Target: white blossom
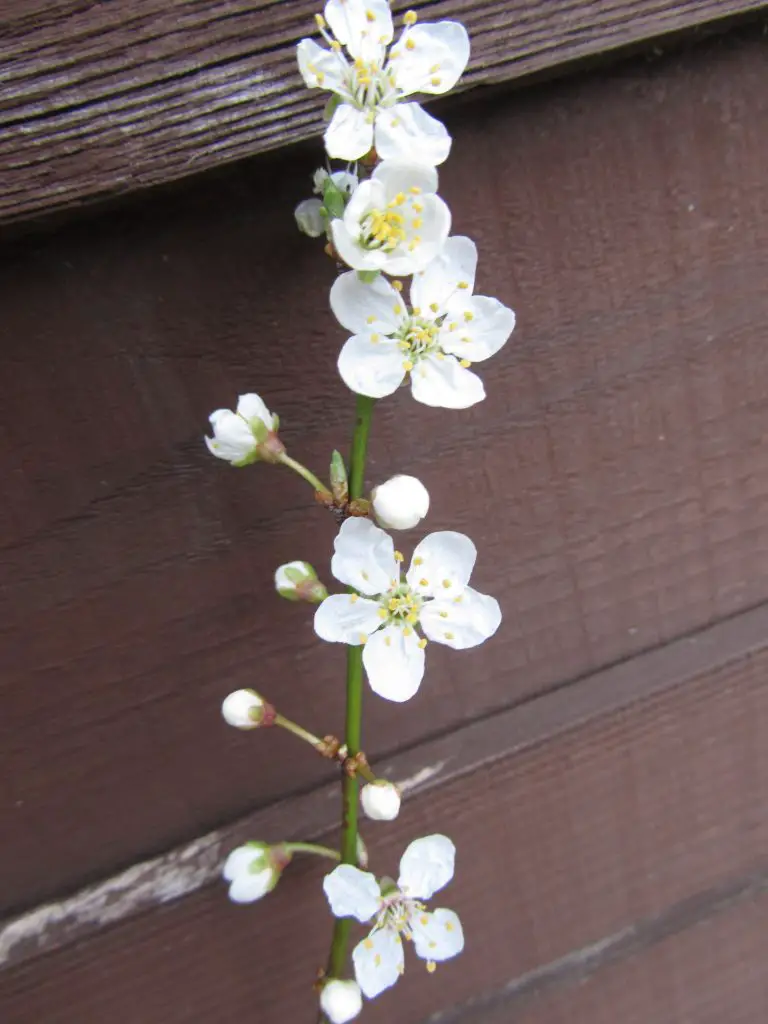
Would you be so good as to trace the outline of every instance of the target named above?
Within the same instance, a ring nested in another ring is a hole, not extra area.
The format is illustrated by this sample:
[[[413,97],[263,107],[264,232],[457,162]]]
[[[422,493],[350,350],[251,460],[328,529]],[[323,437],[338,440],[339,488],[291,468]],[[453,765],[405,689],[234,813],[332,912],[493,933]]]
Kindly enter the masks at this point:
[[[303,561],[295,561],[281,565],[275,572],[275,588],[282,597],[292,601],[304,601],[310,603],[318,604],[327,597],[327,589],[319,580],[316,572],[309,562]]]
[[[310,198],[300,202],[296,207],[294,213],[299,230],[310,237],[320,237],[326,233],[329,214],[322,198]],[[313,190],[316,195],[324,196],[328,180],[338,189],[340,203],[344,203],[358,185],[357,175],[348,171],[329,172],[323,168],[318,168],[313,175]]]
[[[379,779],[363,786],[360,796],[363,809],[367,817],[373,820],[394,820],[399,814],[401,803],[401,794],[399,788],[394,784],[386,780]]]
[[[397,884],[380,886],[375,876],[350,865],[338,865],[324,880],[324,890],[335,917],[353,917],[363,923],[374,921],[372,931],[353,950],[353,962],[357,981],[365,996],[372,999],[395,983],[404,969],[404,955],[401,936],[412,942],[416,955],[427,961],[427,968],[434,971],[436,962],[448,959],[463,951],[464,941],[460,920],[453,911],[443,908],[428,913],[423,902],[447,884],[454,875],[455,846],[446,836],[437,834],[413,841],[402,856]]]
[[[323,986],[320,996],[320,1008],[332,1024],[346,1024],[357,1017],[362,1009],[362,995],[357,982],[349,980],[330,979]]]
[[[427,514],[429,507],[429,494],[425,486],[417,478],[406,475],[396,475],[374,489],[370,495],[377,521],[384,527],[390,529],[408,529],[417,525]]]
[[[286,860],[281,863],[279,858],[275,856],[274,848],[265,843],[248,843],[232,851],[227,858],[223,870],[223,878],[230,883],[229,898],[235,903],[249,903],[259,900],[273,889],[279,880],[281,869],[285,866]]]
[[[403,576],[401,570],[402,555],[394,550],[392,538],[367,518],[355,517],[345,520],[335,540],[331,569],[335,578],[359,593],[332,595],[316,608],[314,630],[324,640],[364,646],[363,661],[372,690],[388,700],[404,702],[416,694],[424,674],[426,638],[457,649],[467,649],[483,642],[495,633],[502,619],[498,601],[467,586],[476,558],[475,544],[464,534],[448,531],[431,533],[416,546],[408,572]]]
[[[262,697],[255,691],[251,689],[240,689],[229,694],[222,703],[221,711],[224,719],[230,726],[245,730],[257,728],[263,723],[266,705]]]
[[[204,437],[209,451],[218,458],[225,460],[236,466],[243,466],[271,455],[264,447],[265,442],[275,451],[282,446],[276,436],[279,423],[278,417],[272,414],[258,394],[250,393],[239,396],[236,411],[221,409],[214,411],[209,417],[214,437]]]
[[[435,168],[404,160],[385,160],[377,166],[370,178],[360,184],[354,192],[341,217],[331,220],[332,241],[339,256],[351,269],[362,271],[382,271],[391,275],[408,275],[426,267],[441,251],[450,231],[451,215],[445,202],[435,194],[438,186],[438,177]]]
[[[299,69],[307,87],[329,90],[339,100],[324,136],[328,156],[355,161],[374,148],[382,159],[405,158],[417,152],[419,160],[434,166],[443,162],[449,154],[452,139],[442,123],[424,111],[418,103],[402,101],[415,93],[442,94],[453,88],[464,70],[469,57],[469,39],[464,25],[451,21],[417,25],[413,11],[405,16],[406,26],[396,44],[387,52],[394,35],[392,17],[387,0],[329,0],[324,9],[325,18],[317,17],[318,26],[331,49],[325,49],[312,40],[303,38],[297,49]]]
[[[377,399],[393,393],[409,375],[413,398],[429,406],[464,409],[485,398],[483,382],[469,367],[492,356],[506,343],[515,325],[515,313],[496,299],[473,295],[478,250],[468,237],[453,236],[447,240],[440,254],[423,270],[414,275],[410,289],[410,309],[401,294],[380,276],[370,283],[360,281],[356,274],[346,273],[337,278],[331,290],[330,305],[340,324],[354,333],[343,346],[338,363],[340,375],[351,390]]]

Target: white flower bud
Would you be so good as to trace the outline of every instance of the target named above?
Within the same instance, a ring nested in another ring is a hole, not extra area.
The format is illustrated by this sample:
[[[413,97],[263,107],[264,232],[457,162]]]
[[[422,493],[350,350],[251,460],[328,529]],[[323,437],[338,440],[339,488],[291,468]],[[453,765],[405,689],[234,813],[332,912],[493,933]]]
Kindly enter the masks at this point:
[[[429,507],[429,492],[417,478],[406,475],[397,475],[372,490],[371,496],[375,515],[381,525],[390,529],[408,529],[417,525],[427,514]]]
[[[229,898],[235,903],[248,903],[257,901],[274,889],[285,866],[290,862],[291,856],[284,846],[273,846],[263,843],[252,842],[237,848],[228,855],[222,873],[225,880],[230,883]]]
[[[274,711],[255,690],[249,689],[240,689],[229,694],[222,703],[221,712],[227,724],[237,728],[247,730],[271,723],[268,719],[274,716]]]
[[[361,800],[364,811],[367,817],[373,820],[394,820],[399,814],[401,803],[401,795],[397,786],[386,780],[380,779],[374,782],[366,784],[361,791]]]
[[[314,604],[320,604],[328,595],[327,588],[320,582],[314,569],[307,561],[295,561],[280,566],[275,573],[275,588],[281,596],[292,601],[304,601]]]
[[[331,979],[324,984],[320,997],[320,1007],[332,1024],[345,1024],[358,1016],[362,1009],[362,995],[357,982],[349,980]]]
[[[295,209],[295,218],[299,230],[310,237],[320,237],[326,233],[326,222],[321,212],[322,202],[318,199],[312,198],[300,202]]]
[[[236,411],[220,409],[213,412],[209,418],[214,434],[213,439],[206,436],[205,440],[210,452],[218,458],[225,460],[238,467],[244,466],[259,460],[276,461],[280,453],[284,448],[276,434],[279,424],[278,416],[272,414],[258,394],[249,393],[239,396]]]

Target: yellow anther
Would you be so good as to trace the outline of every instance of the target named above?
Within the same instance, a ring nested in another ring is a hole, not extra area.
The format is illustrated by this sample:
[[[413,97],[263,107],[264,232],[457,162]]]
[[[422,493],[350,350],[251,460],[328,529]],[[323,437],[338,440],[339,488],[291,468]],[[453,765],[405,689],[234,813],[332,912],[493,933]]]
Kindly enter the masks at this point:
[[[422,193],[422,188],[418,186],[411,186],[409,190],[411,194],[418,195]]]
[[[390,123],[391,123],[391,127],[398,127],[402,123],[400,118],[396,117],[393,117]]]
[[[445,632],[444,635],[445,639],[452,640],[455,638],[454,634],[451,632]]]
[[[422,926],[427,926],[429,922],[429,918],[425,915],[420,916],[420,922]]]
[[[393,306],[393,312],[397,315],[401,314],[403,310],[402,311],[402,306],[398,304],[397,304]]]
[[[453,603],[458,604],[462,602],[464,596],[460,595],[459,596],[455,598]]]
[[[391,213],[388,218],[389,222],[396,225],[400,225],[404,223],[404,219],[403,215],[395,213]]]
[[[465,321],[467,322],[471,322],[474,318],[474,314],[470,311],[465,311],[463,315]]]
[[[324,82],[325,76],[324,72],[316,72],[316,81],[318,85],[322,86]]]
[[[367,634],[361,633],[359,635],[359,642],[362,646],[363,645],[365,644],[368,638]]]
[[[472,339],[468,336],[463,336],[459,339],[464,343],[469,343]]]
[[[432,302],[429,307],[430,309],[433,313],[437,313],[439,309],[438,303]]]
[[[411,371],[413,369],[413,365],[412,361],[408,360],[407,360],[403,362],[403,369],[407,372]]]
[[[370,10],[366,10],[366,18],[368,22],[372,23],[376,21],[376,16],[374,12]]]
[[[415,557],[413,560],[413,565],[415,566],[419,566],[424,563],[423,562],[423,558],[421,557]]]
[[[434,973],[436,969],[436,963],[430,959],[426,964],[426,968],[429,973]],[[430,946],[434,945],[432,942]]]
[[[373,343],[377,343],[380,339],[380,335],[378,333],[375,333],[371,334],[370,339]]]
[[[354,604],[355,603],[357,602],[359,595],[355,594],[351,594],[353,595],[350,595],[350,603]]]
[[[469,288],[469,283],[466,281],[459,281],[457,287],[460,289],[465,290]]]
[[[449,324],[449,329],[450,331],[454,331],[458,327],[458,323],[454,321]]]
[[[407,341],[403,340],[398,343],[398,344],[402,351],[406,352],[410,350],[410,345]]]
[[[414,316],[420,316],[421,314],[421,309],[420,307],[414,306],[412,311]]]
[[[448,613],[445,611],[440,611],[439,613],[440,617],[445,618],[449,617],[448,616]]]
[[[441,351],[440,351],[435,354],[437,359],[440,360],[444,360],[445,358],[445,353]]]
[[[452,583],[452,581],[448,579],[444,579],[442,582],[442,586],[447,589],[451,587]]]
[[[427,578],[421,578],[419,581],[419,585],[425,587],[429,585],[429,582]]]
[[[367,317],[367,323],[370,324],[374,323],[376,319],[375,315],[371,315]]]
[[[319,14],[315,14],[315,21],[318,29],[322,30],[326,28],[326,22],[322,15],[318,13]]]
[[[394,612],[398,609],[399,603],[397,599],[393,598],[389,600],[388,605],[389,609]]]
[[[470,360],[465,359],[461,359],[463,360],[460,360],[460,366],[464,368],[468,368],[472,365]]]
[[[440,71],[440,64],[438,63],[429,68],[429,72],[430,74],[434,74]]]
[[[414,250],[420,245],[422,240],[420,236],[414,236],[408,247],[410,252]]]
[[[391,638],[390,636],[386,636],[384,640],[385,644],[387,647],[391,646]]]
[[[370,938],[366,938],[363,942],[364,948],[369,949],[370,949],[374,948],[374,944],[371,940]]]
[[[412,38],[408,38],[405,43],[406,49],[411,50],[415,49],[415,42]]]
[[[394,555],[395,560],[399,563],[403,562],[404,558],[403,554],[399,551],[395,550]]]
[[[406,617],[406,621],[410,623],[415,624],[418,620],[418,614],[415,612],[410,612]]]
[[[441,85],[441,78],[436,76],[437,77],[432,77],[430,80],[431,85],[437,87]]]
[[[388,614],[385,608],[380,608],[378,613],[381,618],[384,619],[388,618]]]
[[[404,628],[403,633],[404,636],[407,637],[411,636],[413,633],[413,629],[408,626]]]
[[[418,214],[422,213],[424,208],[422,203],[414,202],[412,204],[412,210]]]
[[[374,963],[376,967],[380,967],[382,960],[381,955],[379,954],[375,954],[374,961]]]
[[[444,926],[445,926],[445,931],[450,932],[454,931],[454,927],[455,927],[453,923],[449,921],[447,921]]]
[[[400,192],[389,202],[388,206],[391,208],[398,206],[404,203],[406,197],[405,197],[404,193]]]
[[[391,283],[392,287],[397,291],[401,293],[403,286],[402,282],[398,280],[393,280]]]
[[[342,48],[340,43],[336,40],[330,41],[330,48],[337,53],[341,51]]]
[[[422,227],[423,221],[421,217],[417,217],[412,220],[412,226],[414,229],[418,229]]]
[[[418,643],[419,648],[424,649],[425,649],[427,645],[427,641],[425,638],[421,638]]]
[[[405,12],[403,19],[405,25],[411,26],[417,22],[417,14],[414,10],[409,10]]]

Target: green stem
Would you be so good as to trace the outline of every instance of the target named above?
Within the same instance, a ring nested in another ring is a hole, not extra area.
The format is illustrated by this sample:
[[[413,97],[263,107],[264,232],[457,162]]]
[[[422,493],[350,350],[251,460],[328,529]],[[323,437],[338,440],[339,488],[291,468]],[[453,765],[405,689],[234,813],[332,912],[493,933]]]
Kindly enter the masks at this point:
[[[309,483],[319,493],[330,496],[330,492],[328,488],[322,481],[303,465],[283,452],[279,457],[279,461],[284,465],[293,470]]]
[[[355,756],[361,749],[363,682],[362,646],[349,646],[347,654],[345,741],[349,758]],[[358,394],[356,405],[356,418],[349,467],[349,495],[351,501],[363,497],[367,449],[374,399]],[[341,863],[357,865],[358,783],[356,777],[344,774],[342,784],[342,816]],[[329,977],[343,977],[351,922],[349,918],[339,918],[335,923],[327,973]]]
[[[283,844],[288,851],[292,853],[303,853],[312,854],[337,861],[341,858],[338,852],[323,845],[300,842],[288,842]]]
[[[316,748],[323,744],[321,739],[291,720],[277,713],[274,721],[274,725],[282,727],[299,738],[309,743]]]

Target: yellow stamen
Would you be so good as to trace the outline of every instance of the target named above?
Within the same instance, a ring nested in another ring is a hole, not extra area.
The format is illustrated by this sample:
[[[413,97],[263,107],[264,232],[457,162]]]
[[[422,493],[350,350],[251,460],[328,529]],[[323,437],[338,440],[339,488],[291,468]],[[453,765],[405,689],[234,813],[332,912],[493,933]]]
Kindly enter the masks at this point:
[[[452,583],[452,581],[448,579],[444,579],[442,582],[442,586],[447,589],[451,587]]]
[[[405,627],[403,631],[403,635],[407,637],[411,636],[413,634],[413,630],[409,627]]]
[[[359,635],[359,641],[361,645],[365,644],[368,638],[367,634],[361,633]]]
[[[424,587],[428,586],[428,580],[425,578],[421,578],[419,581],[420,586]]]
[[[413,219],[412,226],[415,230],[421,228],[423,224],[423,219],[419,217]]]
[[[445,611],[440,611],[439,613],[440,617],[445,618],[449,617],[448,616],[448,613]]]
[[[407,372],[411,371],[413,368],[413,363],[409,360],[407,360],[403,362],[403,369]]]
[[[418,186],[411,186],[409,190],[411,194],[417,195],[422,193],[422,188]]]
[[[318,85],[322,86],[324,82],[325,76],[325,72],[316,72],[316,81]]]
[[[401,281],[397,280],[393,280],[391,283],[393,288],[400,293],[402,291],[403,285]]]
[[[387,612],[384,608],[380,608],[378,613],[381,618],[384,619],[388,618],[388,616]]]
[[[413,559],[413,562],[414,566],[419,566],[424,563],[423,562],[423,558],[421,557],[417,557]]]
[[[411,50],[415,49],[415,45],[416,45],[413,39],[412,38],[408,38],[405,43],[405,45],[406,49]]]
[[[436,969],[436,962],[429,960],[426,964],[426,968],[429,973],[434,973]]]
[[[403,554],[399,551],[395,550],[394,555],[395,560],[399,563],[403,562],[404,558]]]
[[[432,304],[431,302],[429,307],[432,312],[437,313],[439,308],[438,304],[434,302]]]
[[[424,649],[426,648],[427,644],[427,639],[423,638],[419,640],[418,644],[419,648]]]
[[[390,636],[386,636],[384,640],[385,644],[385,646],[391,646],[391,638]]]
[[[433,86],[437,87],[441,85],[441,78],[436,76],[431,78],[430,81]]]
[[[474,319],[474,315],[473,313],[469,311],[465,311],[463,315],[466,322],[470,322]]]
[[[352,604],[356,603],[359,597],[360,596],[356,594],[352,594],[351,596],[350,594],[350,603],[353,603]]]
[[[430,74],[434,74],[438,72],[440,69],[440,64],[438,63],[429,68],[429,72]]]
[[[406,617],[406,621],[412,624],[418,623],[418,614],[414,612],[410,612]]]
[[[340,52],[342,48],[340,43],[336,40],[332,40],[330,44],[331,49],[336,52]]]
[[[322,15],[318,13],[319,14],[315,14],[315,21],[318,29],[322,30],[326,28],[326,22]]]
[[[374,945],[370,938],[366,938],[363,942],[364,948],[369,949],[375,948],[374,947]]]
[[[418,17],[416,12],[412,10],[407,10],[403,17],[404,25],[411,26],[416,23]]]
[[[421,314],[421,309],[420,307],[414,306],[412,311],[414,316],[420,316]]]
[[[450,932],[454,931],[454,925],[452,922],[448,921],[449,922],[445,922],[445,931]]]
[[[454,634],[451,632],[445,632],[444,635],[445,639],[452,640],[455,638]]]
[[[468,368],[472,365],[470,360],[465,359],[461,359],[463,360],[460,360],[460,366],[464,368]]]
[[[402,306],[398,304],[397,304],[393,306],[393,312],[397,315],[401,314],[402,312]]]
[[[373,11],[367,9],[366,14],[366,20],[371,23],[376,21],[376,16]]]
[[[427,926],[429,922],[429,918],[425,915],[420,916],[420,922],[422,926]]]
[[[466,281],[461,281],[459,282],[458,283],[458,288],[464,290],[468,289],[470,284]]]

